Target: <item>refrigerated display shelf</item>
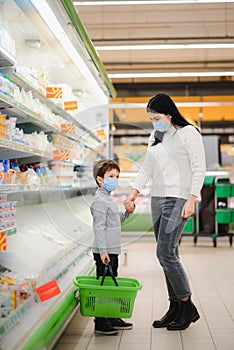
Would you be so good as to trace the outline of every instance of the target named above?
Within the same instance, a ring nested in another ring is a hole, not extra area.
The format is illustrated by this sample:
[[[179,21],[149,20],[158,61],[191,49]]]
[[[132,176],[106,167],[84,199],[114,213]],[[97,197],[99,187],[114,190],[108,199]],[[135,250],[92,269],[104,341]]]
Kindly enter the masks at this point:
[[[58,128],[55,127],[49,124],[48,122],[44,121],[42,117],[38,114],[29,109],[28,107],[15,100],[11,97],[5,94],[0,92],[0,107],[3,111],[6,110],[7,115],[17,117],[17,124],[21,124],[26,122],[30,122],[33,124],[40,126],[40,127],[43,131],[57,133],[59,132]]]
[[[11,141],[3,139],[0,138],[0,143],[1,159],[15,159],[19,158],[38,157],[41,161],[45,161],[52,160],[52,156],[50,153],[44,152],[38,149],[36,149],[32,147],[19,142]]]
[[[24,77],[19,73],[18,73],[16,69],[11,69],[11,70],[4,71],[9,74],[14,82],[19,86],[24,88],[25,90],[30,91],[30,89],[33,93],[33,95],[46,105],[56,114],[62,117],[67,121],[73,123],[79,128],[87,133],[95,140],[99,142],[100,142],[100,139],[83,125],[76,119],[62,108],[58,105],[57,105],[52,101],[50,99],[46,98],[44,94],[38,90],[38,88],[34,86],[30,81],[29,83],[25,77]]]
[[[8,51],[1,46],[0,47],[0,69],[1,71],[1,67],[11,67],[15,65],[16,63],[16,58],[9,53]]]
[[[6,233],[8,237],[9,236],[15,234],[16,234],[17,230],[15,226],[11,227],[9,227],[5,229],[0,229],[0,233]]]
[[[20,320],[13,318],[11,326],[1,338],[1,348],[9,350],[51,349],[77,307],[77,301],[74,297],[75,288],[73,284],[73,280],[75,276],[93,273],[94,267],[90,243],[86,244],[92,235],[90,217],[89,204],[93,197],[95,185],[89,171],[85,170],[85,182],[81,178],[77,185],[65,184],[61,186],[45,185],[35,186],[19,185],[18,189],[7,186],[11,192],[7,195],[13,200],[18,200],[16,222],[17,234],[9,236],[7,246],[9,254],[0,254],[0,264],[10,271],[22,273],[32,272],[39,273],[45,283],[49,279],[57,278],[61,290],[61,294],[43,303],[30,299],[31,307],[27,310],[22,308],[19,312]],[[92,107],[101,102],[107,103],[108,96],[107,92],[112,86],[110,81],[99,74],[99,66],[94,65],[92,60],[87,59],[88,54],[83,42],[74,31],[67,31],[67,24],[69,20],[69,13],[61,6],[64,2],[52,0],[43,2],[53,10],[58,24],[63,26],[68,35],[68,40],[74,47],[78,54],[83,53],[81,58],[91,73],[97,77],[97,84],[108,84],[108,90],[91,85],[92,79],[87,79],[87,74],[80,80],[80,69],[76,62],[71,61],[74,72],[70,73],[71,78],[72,88],[84,88],[87,94],[81,102],[83,106]],[[70,65],[70,59],[67,67],[66,51],[57,39],[54,48],[49,38],[55,38],[55,34],[32,1],[19,1],[13,0],[13,4],[20,21],[20,35],[27,35],[30,31],[28,26],[32,24],[32,33],[36,32],[41,34],[46,47],[48,42],[51,50],[45,50],[46,57],[55,56],[55,62],[60,62],[68,69]],[[82,157],[90,163],[103,155],[96,150],[97,144],[102,146],[102,142],[92,131],[92,126],[100,124],[95,111],[90,117],[96,120],[89,129],[85,117],[81,122],[78,113],[75,118],[41,94],[33,84],[28,82],[14,70],[16,83],[26,90],[31,90],[34,96],[49,107],[51,111],[77,126],[81,134],[79,140],[82,145],[86,144],[93,152],[86,150],[82,153]],[[4,94],[1,94],[0,103],[3,113],[17,118],[17,124],[21,124],[25,131],[28,126],[23,124],[28,123],[31,129],[37,130],[36,126],[47,132],[60,133],[58,129],[48,124],[41,116]],[[7,159],[16,159],[29,162],[51,160],[42,157],[46,154],[35,154],[33,149],[18,147],[6,144],[4,140],[1,147],[3,156]],[[64,82],[58,74],[56,80],[66,84],[70,81],[68,73]],[[73,257],[68,255],[75,247],[82,247]],[[27,65],[28,54],[20,58],[21,62]],[[19,29],[18,22],[14,22],[14,33]],[[108,123],[108,114],[104,113],[103,117]],[[5,66],[11,66],[15,63],[6,62]],[[24,18],[27,25],[24,29]],[[87,196],[92,190],[92,195]],[[33,55],[37,54],[34,49]]]
[[[43,131],[47,132],[51,132],[55,134],[59,134],[59,130],[53,126],[52,126],[42,119],[41,116],[35,113],[20,103],[16,101],[10,97],[0,92],[0,107],[4,109],[6,107],[8,116],[12,116],[17,117],[17,124],[27,123],[30,122],[35,125],[39,126]],[[83,140],[85,147],[90,149],[97,153],[100,157],[104,157],[96,151],[93,147],[97,146],[97,142],[99,144],[102,142],[92,132],[87,129],[82,129],[86,131],[86,134],[77,135],[73,134],[63,134],[64,138],[69,138],[75,141]],[[24,154],[20,154],[18,153],[11,156],[10,152],[7,151],[4,159],[24,157]],[[91,137],[96,143],[95,145],[90,145],[87,141],[88,137],[87,136],[87,132],[89,137]],[[43,159],[44,162],[47,159],[43,158]],[[1,143],[1,138],[0,141]],[[15,151],[15,146],[14,149]]]
[[[27,311],[36,303],[34,294],[33,296],[31,296],[21,304],[21,306],[10,314],[9,316],[4,318],[0,320],[0,339],[10,331],[14,326],[18,324]]]
[[[98,141],[93,139],[89,140],[89,135],[86,134],[88,133],[83,133],[79,135],[77,134],[64,134],[62,135],[74,141],[81,141],[84,146],[97,153],[98,153],[94,147],[98,146],[101,142],[99,139]],[[89,143],[90,141],[91,145]],[[95,141],[95,145],[94,143]]]
[[[44,192],[42,191],[51,192],[58,192],[62,190],[67,192],[71,191],[88,190],[92,190],[97,188],[95,187],[97,187],[95,183],[88,183],[84,179],[84,183],[80,183],[83,181],[79,181],[79,184],[68,184],[54,185],[50,184],[32,185],[12,184],[0,185],[0,193],[16,193],[20,192],[21,195],[26,194],[30,195],[30,193],[37,192]]]
[[[0,324],[0,331],[1,345],[3,349],[14,350],[14,349],[29,350],[35,349],[39,350],[43,350],[48,343],[54,344],[63,331],[66,322],[76,310],[78,306],[76,297],[75,296],[75,288],[71,282],[78,275],[89,275],[93,274],[94,268],[93,261],[85,259],[80,259],[79,266],[77,265],[64,276],[62,280],[58,282],[61,293],[57,296],[42,303],[38,299],[36,294],[27,299],[10,317]],[[47,349],[51,349],[53,347],[47,347]],[[27,329],[26,335],[25,333],[25,329]]]

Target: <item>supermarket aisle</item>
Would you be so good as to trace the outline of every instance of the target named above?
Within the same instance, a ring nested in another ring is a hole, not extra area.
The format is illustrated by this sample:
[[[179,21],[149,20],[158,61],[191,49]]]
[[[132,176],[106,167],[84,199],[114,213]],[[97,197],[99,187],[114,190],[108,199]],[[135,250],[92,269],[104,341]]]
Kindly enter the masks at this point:
[[[233,270],[234,260],[234,247],[230,248],[227,240],[219,241],[216,249],[210,240],[198,242],[197,246],[193,246],[193,242],[182,242],[180,249],[183,262],[189,275],[193,292],[193,299],[199,310],[201,318],[197,323],[193,324],[185,331],[170,332],[165,329],[154,329],[151,325],[153,320],[161,316],[168,306],[166,296],[164,281],[161,269],[154,256],[155,246],[153,242],[137,242],[127,246],[127,260],[122,252],[121,258],[120,275],[138,279],[143,285],[143,289],[138,292],[131,321],[135,324],[133,330],[119,331],[118,336],[98,336],[93,334],[93,319],[81,316],[79,311],[54,348],[54,350],[103,350],[107,349],[118,350],[172,350],[234,350],[234,274]]]

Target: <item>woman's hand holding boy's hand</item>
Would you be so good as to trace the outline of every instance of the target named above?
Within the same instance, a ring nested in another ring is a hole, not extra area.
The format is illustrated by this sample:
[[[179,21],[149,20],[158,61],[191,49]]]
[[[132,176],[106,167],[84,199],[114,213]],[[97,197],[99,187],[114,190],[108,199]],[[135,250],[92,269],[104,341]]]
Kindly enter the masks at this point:
[[[133,201],[128,199],[124,201],[125,210],[128,212],[132,213],[134,211],[135,207],[135,205]]]
[[[129,201],[133,201],[134,202],[139,192],[139,191],[133,188],[132,189],[127,199]]]
[[[110,259],[108,253],[104,253],[100,255],[101,260],[104,265],[106,260],[106,258],[109,263],[110,261]]]
[[[133,188],[130,193],[128,197],[124,202],[124,204],[126,211],[132,213],[134,211],[135,207],[135,206],[134,202],[136,198],[138,193],[139,193],[139,191]]]

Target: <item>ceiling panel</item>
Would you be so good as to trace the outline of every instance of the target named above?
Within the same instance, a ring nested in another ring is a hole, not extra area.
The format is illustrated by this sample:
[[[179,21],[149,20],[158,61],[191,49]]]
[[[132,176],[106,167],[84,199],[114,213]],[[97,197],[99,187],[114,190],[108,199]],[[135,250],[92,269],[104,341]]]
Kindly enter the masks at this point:
[[[216,43],[234,43],[234,0],[233,2],[180,4],[154,5],[82,6],[77,4],[76,8],[95,47],[106,45],[168,44],[188,44],[201,43],[205,44]],[[155,72],[212,72],[217,71],[234,72],[234,48],[217,49],[204,48],[200,49],[149,50],[105,51],[97,50],[108,74],[146,72],[150,73]],[[126,93],[121,87],[126,83],[132,82],[132,89],[137,95],[143,84],[171,82],[173,87],[174,82],[188,83],[193,82],[210,82],[215,81],[221,84],[212,93],[220,93],[221,88],[225,94],[225,87],[224,80],[234,84],[234,76],[223,77],[217,76],[216,77],[170,78],[133,78],[127,79],[111,78],[119,95]]]

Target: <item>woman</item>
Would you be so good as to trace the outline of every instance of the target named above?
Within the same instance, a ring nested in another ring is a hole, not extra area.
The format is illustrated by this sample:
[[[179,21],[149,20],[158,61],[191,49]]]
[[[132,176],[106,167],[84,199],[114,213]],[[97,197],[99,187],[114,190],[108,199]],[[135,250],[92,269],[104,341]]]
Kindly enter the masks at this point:
[[[195,199],[199,197],[206,170],[204,150],[201,135],[198,130],[184,119],[170,97],[164,94],[158,94],[149,100],[147,107],[147,112],[154,129],[150,137],[148,149],[142,166],[135,180],[134,185],[128,198],[129,201],[135,201],[137,194],[140,193],[147,181],[151,180],[151,210],[155,236],[157,243],[157,257],[164,271],[170,304],[169,309],[161,319],[153,322],[155,328],[165,327],[169,330],[184,330],[193,322],[197,321],[200,316],[195,306],[191,300],[191,292],[188,279],[179,258],[178,245],[183,229],[189,216],[194,213]]]

